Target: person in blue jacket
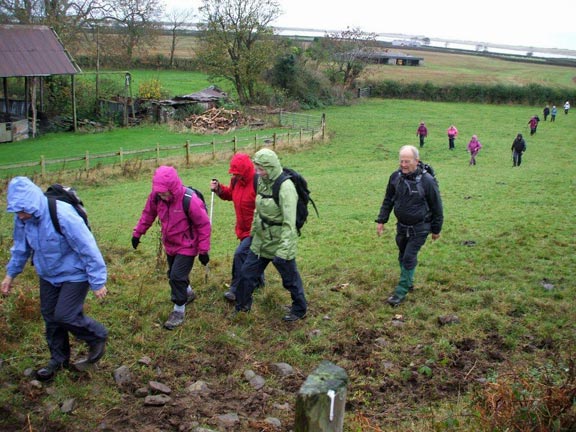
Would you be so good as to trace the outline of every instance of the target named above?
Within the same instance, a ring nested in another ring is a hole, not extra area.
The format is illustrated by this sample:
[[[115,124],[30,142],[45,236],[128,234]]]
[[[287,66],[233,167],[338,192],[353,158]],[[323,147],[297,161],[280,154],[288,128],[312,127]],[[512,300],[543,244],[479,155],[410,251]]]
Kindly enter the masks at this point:
[[[107,267],[91,231],[71,205],[61,201],[56,202],[57,215],[61,234],[56,229],[50,215],[48,201],[41,189],[26,177],[15,177],[9,182],[7,196],[7,211],[14,214],[13,243],[5,277],[1,284],[0,290],[3,295],[9,294],[15,277],[21,273],[30,257],[39,278],[41,314],[45,322],[46,338],[50,353],[50,360],[47,365],[36,371],[36,378],[41,381],[50,381],[61,368],[68,368],[71,354],[69,333],[88,345],[88,357],[73,364],[77,370],[85,370],[100,360],[104,354],[108,331],[103,325],[84,314],[84,302],[90,289],[99,300],[106,296]]]

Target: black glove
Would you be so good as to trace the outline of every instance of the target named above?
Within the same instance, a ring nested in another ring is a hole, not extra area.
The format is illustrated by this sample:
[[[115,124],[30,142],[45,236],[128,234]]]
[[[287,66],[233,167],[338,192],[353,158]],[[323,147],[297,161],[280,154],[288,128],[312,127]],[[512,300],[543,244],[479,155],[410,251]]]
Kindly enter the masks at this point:
[[[134,249],[138,249],[137,248],[140,242],[140,238],[138,237],[133,236],[131,240],[132,245]]]
[[[204,254],[200,254],[198,257],[201,264],[205,266],[209,263],[210,259],[208,253]]]

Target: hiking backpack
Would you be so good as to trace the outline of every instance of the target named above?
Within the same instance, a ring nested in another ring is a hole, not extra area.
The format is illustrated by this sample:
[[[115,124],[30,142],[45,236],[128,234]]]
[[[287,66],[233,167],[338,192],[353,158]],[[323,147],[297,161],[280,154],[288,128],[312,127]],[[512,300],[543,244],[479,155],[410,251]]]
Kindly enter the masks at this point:
[[[284,181],[290,179],[293,183],[297,192],[298,198],[296,216],[296,226],[298,235],[301,235],[301,229],[306,222],[309,214],[308,206],[309,202],[313,207],[317,216],[320,217],[316,206],[310,195],[310,191],[306,179],[298,172],[290,168],[284,167],[282,173],[274,182],[272,186],[272,195],[259,194],[264,198],[273,198],[277,206],[279,206],[279,193],[281,185]],[[254,184],[257,191],[258,176],[256,174],[255,177]]]
[[[83,202],[77,194],[74,188],[69,187],[58,184],[54,184],[49,186],[44,194],[47,197],[50,216],[54,227],[57,232],[62,235],[61,227],[57,215],[57,201],[62,201],[71,205],[82,218],[89,230],[91,230],[86,210],[85,210]]]
[[[194,194],[198,196],[201,200],[203,204],[204,209],[208,214],[208,211],[205,199],[202,193],[198,190],[190,186],[186,186],[186,189],[183,198],[183,207],[186,214],[189,219],[189,208],[192,197]]]
[[[425,202],[428,210],[428,204],[425,198],[425,194],[423,186],[421,184],[421,180],[423,176],[427,173],[431,175],[435,182],[438,183],[434,170],[429,164],[419,161],[417,166],[421,169],[421,173],[416,176],[414,180],[415,185],[419,195]],[[395,185],[395,190],[396,192],[401,181],[408,182],[402,177],[400,169],[398,170],[398,174],[396,178]],[[409,184],[406,185],[410,188]]]

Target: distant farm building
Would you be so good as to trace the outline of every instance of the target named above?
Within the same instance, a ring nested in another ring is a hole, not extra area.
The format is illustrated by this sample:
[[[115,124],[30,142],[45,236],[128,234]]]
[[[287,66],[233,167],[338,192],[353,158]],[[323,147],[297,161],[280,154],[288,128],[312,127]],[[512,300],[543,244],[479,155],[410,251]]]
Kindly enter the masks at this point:
[[[364,52],[358,56],[358,59],[367,63],[378,64],[385,64],[407,66],[418,66],[422,64],[425,58],[410,55],[398,52],[392,52],[388,51],[384,52],[371,51],[369,52]]]
[[[74,89],[74,76],[79,73],[80,69],[69,55],[52,29],[46,26],[38,25],[0,25],[0,76],[2,83],[2,88],[0,102],[0,142],[16,141],[36,135],[36,121],[42,114],[45,103],[43,93],[44,78],[54,75],[69,75]],[[23,100],[12,98],[8,80],[14,80],[23,77],[25,90]],[[74,129],[76,125],[75,99],[72,95]],[[31,131],[28,124],[32,126]]]

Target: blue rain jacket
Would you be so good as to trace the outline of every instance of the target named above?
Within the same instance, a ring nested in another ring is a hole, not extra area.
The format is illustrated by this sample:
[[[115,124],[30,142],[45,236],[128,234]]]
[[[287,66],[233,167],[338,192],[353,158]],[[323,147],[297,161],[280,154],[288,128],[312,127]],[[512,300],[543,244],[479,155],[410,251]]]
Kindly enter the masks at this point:
[[[106,264],[91,232],[72,206],[57,200],[57,213],[62,235],[55,230],[50,216],[47,199],[41,189],[26,177],[16,177],[9,182],[7,197],[7,211],[13,213],[24,212],[33,216],[24,222],[14,215],[13,245],[11,249],[11,258],[7,265],[7,275],[14,277],[21,273],[28,259],[32,256],[34,266],[39,277],[55,285],[65,282],[88,282],[92,290],[98,290],[106,284],[107,276]]]

